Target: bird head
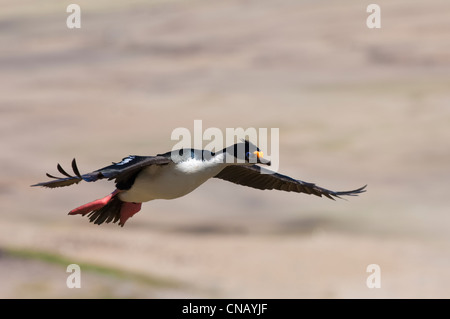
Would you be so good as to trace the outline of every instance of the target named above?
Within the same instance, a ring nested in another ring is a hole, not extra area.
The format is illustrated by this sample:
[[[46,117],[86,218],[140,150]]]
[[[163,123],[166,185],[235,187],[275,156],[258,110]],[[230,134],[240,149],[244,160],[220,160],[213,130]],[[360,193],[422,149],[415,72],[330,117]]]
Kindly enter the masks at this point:
[[[257,164],[271,165],[271,162],[263,157],[263,152],[254,144],[247,140],[242,140],[242,142],[235,144],[224,149],[224,153],[226,153],[226,162],[229,163],[253,164]]]

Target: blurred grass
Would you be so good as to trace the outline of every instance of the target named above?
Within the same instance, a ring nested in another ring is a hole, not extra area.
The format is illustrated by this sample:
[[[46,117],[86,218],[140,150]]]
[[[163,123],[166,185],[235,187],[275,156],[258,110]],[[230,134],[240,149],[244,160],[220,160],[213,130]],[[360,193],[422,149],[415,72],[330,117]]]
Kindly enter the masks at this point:
[[[117,279],[127,280],[142,283],[157,288],[180,288],[183,284],[174,280],[171,280],[148,275],[137,272],[129,271],[114,267],[108,266],[87,262],[79,262],[75,263],[69,258],[56,253],[32,249],[34,250],[6,247],[8,248],[1,248],[0,251],[3,255],[23,259],[36,260],[65,267],[71,264],[77,264],[83,272],[88,272],[108,276]]]

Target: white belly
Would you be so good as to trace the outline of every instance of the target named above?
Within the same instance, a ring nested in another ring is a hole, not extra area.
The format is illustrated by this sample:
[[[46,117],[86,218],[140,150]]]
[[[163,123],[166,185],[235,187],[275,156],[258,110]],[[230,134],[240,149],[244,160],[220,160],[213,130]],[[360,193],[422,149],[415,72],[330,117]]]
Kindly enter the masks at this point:
[[[211,165],[205,168],[201,161],[190,160],[177,165],[173,164],[163,165],[153,165],[141,171],[137,177],[133,185],[130,189],[119,194],[120,199],[127,202],[144,202],[156,199],[174,199],[186,195],[194,190],[210,178],[214,176],[224,168],[223,165]]]

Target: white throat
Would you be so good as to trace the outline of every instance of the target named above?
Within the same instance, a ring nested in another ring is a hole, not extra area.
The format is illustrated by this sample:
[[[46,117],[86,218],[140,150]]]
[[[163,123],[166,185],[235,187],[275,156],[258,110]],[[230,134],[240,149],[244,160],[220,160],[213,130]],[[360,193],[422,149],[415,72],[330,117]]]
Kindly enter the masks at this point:
[[[220,153],[206,160],[202,160],[191,158],[185,161],[181,162],[176,165],[176,169],[182,172],[187,174],[191,174],[210,175],[210,178],[214,176],[222,170],[228,164],[225,164],[225,157],[224,153]]]

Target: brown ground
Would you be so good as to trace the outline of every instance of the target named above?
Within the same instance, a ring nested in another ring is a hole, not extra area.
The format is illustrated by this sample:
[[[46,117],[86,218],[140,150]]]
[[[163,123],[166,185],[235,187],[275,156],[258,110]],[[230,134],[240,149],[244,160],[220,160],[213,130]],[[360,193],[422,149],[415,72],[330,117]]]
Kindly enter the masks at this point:
[[[450,25],[448,0],[416,1],[376,1],[382,8],[382,29],[372,31],[365,26],[367,1],[210,1],[94,1],[77,1],[82,9],[82,29],[70,30],[65,26],[67,1],[47,0],[43,2],[2,0],[0,14],[0,168],[0,199],[2,210],[0,226],[0,298],[204,297],[264,298],[450,298],[450,197],[448,193],[450,185]],[[45,180],[44,172],[56,173],[56,162],[67,167],[74,156],[83,172],[94,170],[129,154],[151,155],[172,149],[171,131],[178,127],[193,128],[194,119],[203,119],[203,127],[280,128],[280,172],[333,189],[344,190],[368,184],[368,192],[357,198],[337,202],[303,195],[278,192],[260,192],[214,179],[186,197],[172,201],[157,201],[144,204],[142,211],[121,228],[114,225],[94,226],[86,218],[67,216],[68,210],[113,191],[112,183],[102,182],[54,190],[32,188],[28,185]],[[97,264],[162,280],[159,284],[88,270],[82,271],[82,289],[67,289],[64,262],[51,262],[40,255],[52,255],[81,264]],[[381,266],[381,289],[369,289],[366,285],[368,264]]]

